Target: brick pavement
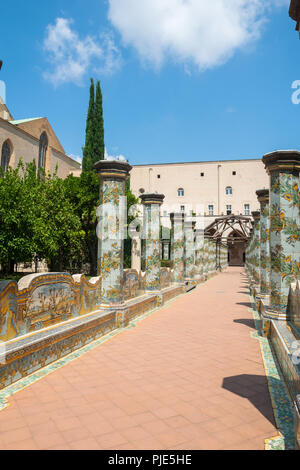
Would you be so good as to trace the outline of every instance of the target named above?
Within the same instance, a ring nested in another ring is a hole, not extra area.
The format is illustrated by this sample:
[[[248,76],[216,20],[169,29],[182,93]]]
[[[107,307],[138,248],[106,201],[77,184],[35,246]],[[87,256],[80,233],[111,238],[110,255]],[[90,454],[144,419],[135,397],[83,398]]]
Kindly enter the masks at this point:
[[[197,289],[164,307],[137,324],[136,328],[128,329],[9,398],[10,406],[0,412],[0,449],[127,449],[264,449],[264,439],[278,435],[274,426],[272,409],[258,341],[249,336],[254,327],[251,315],[245,275],[241,268],[230,268]]]

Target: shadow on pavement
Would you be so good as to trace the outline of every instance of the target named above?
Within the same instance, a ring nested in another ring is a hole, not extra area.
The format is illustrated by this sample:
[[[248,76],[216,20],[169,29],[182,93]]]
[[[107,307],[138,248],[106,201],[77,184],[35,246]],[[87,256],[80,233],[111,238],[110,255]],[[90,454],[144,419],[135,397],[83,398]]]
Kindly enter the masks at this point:
[[[235,304],[245,306],[252,309],[252,304],[249,302],[238,302]]]
[[[255,323],[253,319],[238,319],[234,320],[234,323],[237,323],[242,324],[249,327],[253,329],[255,329]]]
[[[242,374],[243,375],[232,376],[223,379],[222,387],[227,390],[239,396],[249,400],[253,405],[265,418],[269,420],[271,424],[275,426],[275,423],[272,408],[269,395],[267,380],[265,376]]]

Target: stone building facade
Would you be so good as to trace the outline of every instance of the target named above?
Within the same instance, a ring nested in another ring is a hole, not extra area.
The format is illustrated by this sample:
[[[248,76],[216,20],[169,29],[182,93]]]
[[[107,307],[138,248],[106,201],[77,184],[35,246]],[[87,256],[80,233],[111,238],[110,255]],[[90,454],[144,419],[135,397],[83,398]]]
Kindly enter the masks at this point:
[[[19,120],[14,120],[6,105],[1,100],[0,105],[0,164],[4,171],[10,166],[16,168],[21,157],[24,164],[31,162],[35,159],[37,165],[44,168],[48,172],[53,174],[57,166],[57,175],[62,178],[65,178],[72,173],[76,176],[80,176],[80,164],[66,155],[65,151],[50,124],[47,118],[35,118]]]
[[[268,177],[261,159],[201,162],[194,162],[163,164],[143,165],[134,165],[131,174],[131,189],[136,196],[140,196],[144,192],[148,193],[155,192],[165,194],[165,199],[161,209],[164,225],[168,225],[169,214],[173,212],[184,212],[188,215],[194,214],[204,223],[204,227],[199,227],[199,220],[197,224],[198,228],[207,228],[217,217],[231,214],[251,216],[251,212],[259,209],[259,204],[255,195],[256,190],[269,187]]]

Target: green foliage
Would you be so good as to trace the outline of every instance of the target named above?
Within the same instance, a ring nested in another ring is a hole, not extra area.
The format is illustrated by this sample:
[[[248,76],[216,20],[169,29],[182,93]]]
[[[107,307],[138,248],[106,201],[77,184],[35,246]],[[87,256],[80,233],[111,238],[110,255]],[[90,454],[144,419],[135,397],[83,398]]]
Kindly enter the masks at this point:
[[[92,170],[94,164],[100,160],[103,160],[105,155],[104,128],[102,94],[99,80],[97,81],[96,88],[96,99],[95,96],[95,88],[94,81],[91,77],[90,95],[88,111],[86,123],[86,129],[85,146],[83,149],[83,157],[82,168],[83,172]]]
[[[39,199],[39,210],[34,223],[35,230],[34,235],[34,240],[37,247],[36,251],[40,259],[46,259],[50,267],[51,271],[61,271],[65,270],[73,272],[77,270],[78,265],[78,261],[81,257],[82,241],[84,237],[84,233],[81,226],[81,222],[67,193],[67,189],[64,181],[56,176],[52,177],[48,176],[45,180],[42,192]]]
[[[95,99],[94,82],[91,77],[90,95],[88,111],[86,123],[86,128],[85,147],[83,148],[83,152],[82,171],[88,171],[92,169],[93,162],[94,142],[95,117]]]
[[[104,126],[102,104],[102,94],[99,80],[96,86],[96,101],[94,81],[91,79],[89,104],[86,125],[86,133],[85,146],[83,150],[83,169],[80,179],[71,175],[63,180],[54,175],[46,175],[43,169],[37,170],[35,161],[29,164],[25,168],[21,160],[16,170],[9,168],[5,174],[0,173],[0,262],[4,273],[13,273],[16,263],[32,262],[32,260],[46,260],[51,271],[58,271],[81,272],[84,263],[90,263],[90,276],[95,276],[97,272],[97,246],[98,242],[96,234],[97,221],[96,212],[99,202],[99,182],[98,177],[93,168],[94,163],[104,158]],[[138,199],[130,192],[130,181],[125,184],[128,208],[138,203]],[[126,239],[125,244],[125,261],[124,265],[130,267],[131,261],[131,239]],[[128,218],[128,225],[136,217],[133,215]]]
[[[67,195],[74,207],[75,213],[80,220],[81,225],[81,229],[84,233],[84,237],[82,249],[82,262],[90,262],[90,275],[94,277],[97,273],[97,241],[96,230],[97,222],[96,211],[99,204],[99,182],[97,174],[93,171],[82,172],[82,173],[79,179],[71,175],[65,180]]]
[[[66,267],[71,269],[80,252],[81,244],[84,234],[81,229],[80,219],[75,213],[72,203],[67,196],[64,181],[56,176],[46,176],[43,170],[37,171],[35,162],[28,164],[24,167],[21,160],[16,170],[9,168],[7,172],[1,174],[0,183],[0,261],[3,272],[13,272],[15,263],[32,262],[33,258],[46,260],[53,270],[62,270]]]
[[[94,141],[94,152],[92,162],[95,163],[101,160],[104,160],[105,153],[104,130],[103,108],[101,87],[99,81],[97,81],[96,90],[96,96],[94,112],[95,114],[95,118]]]
[[[33,224],[32,219],[34,207],[28,193],[22,191],[23,185],[23,181],[19,173],[24,168],[21,160],[16,170],[9,168],[5,175],[1,171],[0,186],[0,260],[4,271],[11,271],[15,263],[23,261],[30,261],[32,257],[33,247],[32,239],[33,233]],[[28,206],[28,210],[23,209]]]
[[[125,194],[127,198],[127,226],[129,226],[132,221],[136,218],[138,214],[136,212],[132,215],[129,215],[129,210],[131,206],[139,204],[139,201],[130,190],[130,179],[126,180]],[[127,268],[131,268],[131,256],[132,242],[131,238],[127,235],[127,239],[124,242],[124,268],[129,269]]]

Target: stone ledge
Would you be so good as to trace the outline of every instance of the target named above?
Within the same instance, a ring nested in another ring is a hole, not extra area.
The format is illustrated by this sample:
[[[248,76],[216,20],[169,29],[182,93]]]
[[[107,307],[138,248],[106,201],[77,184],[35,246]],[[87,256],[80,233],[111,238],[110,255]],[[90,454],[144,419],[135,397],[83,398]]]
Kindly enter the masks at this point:
[[[158,293],[152,294],[145,294],[138,298],[129,300],[123,305],[116,308],[102,309],[35,332],[31,332],[26,335],[4,343],[5,347],[5,362],[0,369],[0,389],[4,388],[19,380],[77,350],[89,343],[115,330],[126,327],[134,319],[162,305],[185,292],[183,285],[175,285],[164,289]]]

